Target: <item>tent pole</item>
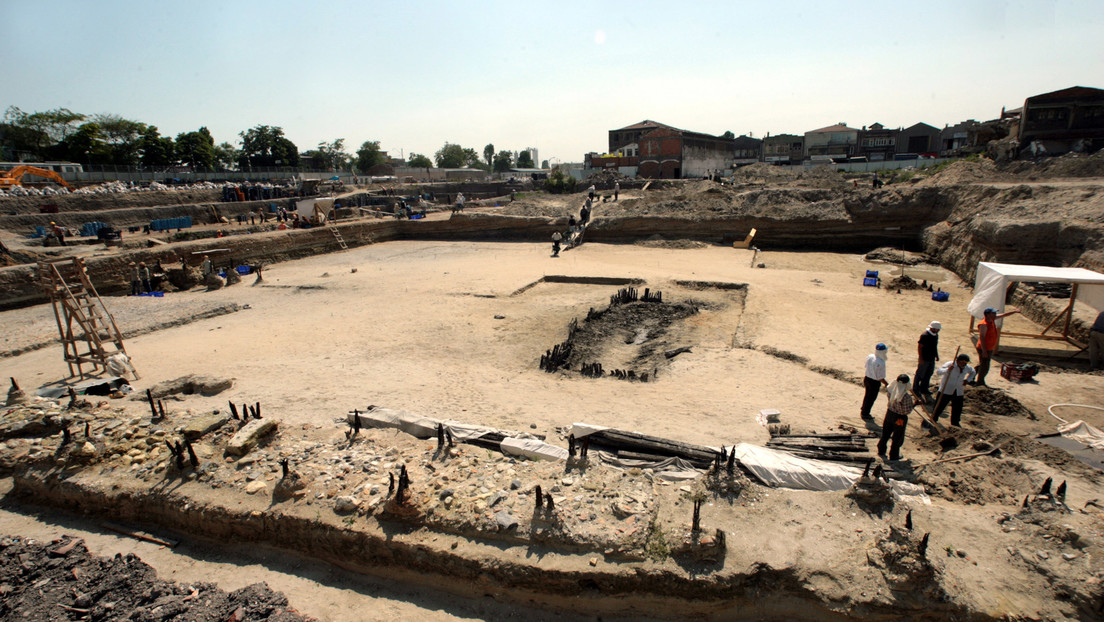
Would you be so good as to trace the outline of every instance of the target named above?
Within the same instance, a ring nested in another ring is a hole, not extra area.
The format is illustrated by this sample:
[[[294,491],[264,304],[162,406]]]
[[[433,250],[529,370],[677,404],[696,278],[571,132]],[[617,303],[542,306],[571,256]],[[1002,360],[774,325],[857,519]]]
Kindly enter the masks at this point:
[[[1078,283],[1072,283],[1070,301],[1066,311],[1066,318],[1063,330],[1063,337],[1069,338],[1069,329],[1072,317],[1073,309],[1078,292]]]

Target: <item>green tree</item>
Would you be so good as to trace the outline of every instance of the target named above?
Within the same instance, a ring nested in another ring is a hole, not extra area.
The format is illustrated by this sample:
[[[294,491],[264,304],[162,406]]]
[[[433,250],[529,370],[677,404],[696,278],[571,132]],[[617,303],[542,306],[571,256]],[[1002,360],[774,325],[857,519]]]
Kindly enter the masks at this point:
[[[179,134],[176,138],[176,160],[182,164],[190,166],[195,170],[206,170],[213,171],[216,167],[216,161],[214,141],[207,127],[201,127],[198,131]]]
[[[214,148],[215,161],[219,170],[226,171],[235,170],[240,159],[241,151],[228,142],[223,142]]]
[[[465,166],[468,167],[484,169],[484,165],[476,151],[471,148],[465,148],[463,151],[464,154]]]
[[[549,169],[549,159],[548,161],[547,159],[542,161],[541,166],[542,169]]]
[[[114,114],[98,114],[92,116],[92,120],[99,126],[102,139],[109,147],[113,164],[132,166],[138,164],[140,157],[140,142],[147,128],[146,124],[136,121],[130,120]]]
[[[6,111],[0,129],[3,136],[0,140],[5,150],[14,154],[18,152],[28,152],[41,161],[50,158],[50,149],[76,132],[79,128],[78,124],[86,120],[86,115],[75,113],[65,108],[60,108],[43,112],[27,113],[15,106],[10,106]]]
[[[61,159],[92,165],[103,165],[111,163],[111,151],[109,147],[103,140],[99,126],[93,122],[88,122],[81,125],[73,132],[60,141],[51,150],[52,155]]]
[[[414,168],[429,168],[433,167],[433,162],[426,156],[421,154],[411,153],[408,159],[407,166]]]
[[[557,166],[551,173],[545,183],[545,187],[547,191],[554,194],[565,193],[570,193],[574,191],[576,183],[575,178],[570,175],[563,172],[561,168]]]
[[[535,164],[532,158],[532,154],[529,150],[520,151],[517,161],[517,168],[535,168]]]
[[[434,160],[438,168],[463,168],[467,162],[467,157],[463,148],[459,145],[446,142],[444,146],[434,154]]]
[[[357,151],[356,168],[363,173],[377,165],[387,163],[387,158],[386,153],[380,149],[380,145],[379,141],[365,141]]]
[[[513,167],[513,157],[511,152],[504,150],[498,153],[494,158],[493,163],[493,170],[496,172],[503,172],[508,170]]]
[[[310,167],[334,170],[341,170],[347,168],[351,160],[350,156],[344,152],[344,139],[337,139],[331,142],[320,142],[317,148],[306,152],[301,156],[301,160]]]
[[[290,140],[285,137],[282,128],[274,126],[259,125],[240,133],[242,148],[239,163],[244,167],[298,167],[300,162],[299,150]]]
[[[731,131],[725,131],[721,136],[721,138],[730,139],[734,139],[735,137],[734,133]]]
[[[487,165],[488,166],[492,166],[495,153],[495,149],[493,144],[489,143],[484,147],[483,152],[483,157]]]
[[[174,162],[175,146],[172,138],[160,136],[158,128],[154,126],[147,126],[138,143],[138,149],[141,164],[147,168],[165,167],[170,165]]]

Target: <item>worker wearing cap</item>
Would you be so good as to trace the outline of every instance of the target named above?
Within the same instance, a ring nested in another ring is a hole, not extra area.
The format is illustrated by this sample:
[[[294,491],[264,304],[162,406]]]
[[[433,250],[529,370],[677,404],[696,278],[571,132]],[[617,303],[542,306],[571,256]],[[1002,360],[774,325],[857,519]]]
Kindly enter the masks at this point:
[[[905,374],[900,374],[894,383],[888,387],[888,407],[882,426],[882,435],[880,441],[876,444],[879,457],[885,458],[887,442],[889,445],[889,460],[901,460],[900,449],[904,440],[908,417],[914,406],[913,398],[909,393],[909,377]]]
[[[921,398],[926,401],[931,399],[930,388],[930,380],[935,368],[935,364],[939,360],[938,349],[939,332],[942,324],[938,321],[931,321],[927,329],[918,339],[918,366],[916,370],[913,386],[913,391]]]
[[[65,237],[65,231],[62,227],[58,226],[55,222],[51,221],[50,224],[52,228],[52,231],[58,241],[60,246],[66,246]]]
[[[948,402],[951,406],[951,426],[960,427],[961,417],[964,401],[964,385],[974,379],[976,373],[975,369],[969,365],[969,356],[965,354],[959,354],[955,361],[947,362],[939,368],[938,373],[941,378],[941,388],[932,413],[932,420],[937,422]]]
[[[1020,312],[1019,308],[999,314],[992,308],[986,308],[983,313],[983,320],[978,324],[979,334],[976,346],[979,359],[978,363],[976,384],[984,386],[986,376],[990,368],[992,354],[996,352],[999,346],[1000,334],[1000,329],[995,320]]]
[[[877,398],[878,392],[881,386],[888,386],[886,379],[886,362],[889,348],[883,343],[878,343],[875,347],[875,351],[866,358],[865,373],[863,381],[865,392],[861,407],[860,417],[865,420],[872,420],[873,418],[870,413],[872,407]]]

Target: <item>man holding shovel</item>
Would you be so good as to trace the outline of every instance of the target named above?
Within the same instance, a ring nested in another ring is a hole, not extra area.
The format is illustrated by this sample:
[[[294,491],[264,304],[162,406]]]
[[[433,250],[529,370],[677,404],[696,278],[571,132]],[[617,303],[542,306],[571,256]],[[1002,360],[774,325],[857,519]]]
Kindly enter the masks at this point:
[[[976,372],[973,367],[969,365],[969,356],[965,354],[959,354],[954,361],[949,361],[939,368],[938,373],[942,378],[941,385],[932,414],[932,420],[936,422],[949,401],[951,405],[951,426],[961,427],[960,421],[964,402],[964,385],[976,376]]]

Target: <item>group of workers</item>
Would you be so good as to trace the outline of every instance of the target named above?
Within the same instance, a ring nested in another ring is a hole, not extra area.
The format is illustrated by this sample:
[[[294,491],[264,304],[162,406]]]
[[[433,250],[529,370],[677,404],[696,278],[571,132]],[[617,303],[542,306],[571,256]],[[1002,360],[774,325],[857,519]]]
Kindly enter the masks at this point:
[[[876,344],[874,352],[867,357],[863,382],[865,391],[860,410],[861,419],[873,422],[871,410],[882,387],[887,388],[888,406],[882,425],[882,435],[877,445],[878,455],[885,459],[888,445],[889,460],[899,460],[909,415],[918,402],[933,404],[931,417],[936,423],[949,403],[951,409],[950,422],[952,426],[960,427],[966,385],[984,386],[993,355],[999,347],[1000,329],[997,320],[1021,311],[1017,309],[1002,313],[987,307],[978,326],[979,334],[976,344],[978,363],[977,369],[970,365],[970,356],[964,353],[936,368],[939,359],[938,344],[941,323],[933,320],[917,341],[917,367],[911,385],[908,374],[899,374],[891,385],[886,379],[886,365],[889,347],[882,343]],[[937,393],[933,398],[930,385],[933,373],[939,376]],[[930,424],[925,421],[922,427],[929,428]]]
[[[566,240],[569,248],[578,245],[581,241],[583,230],[589,221],[592,205],[592,200],[589,196],[580,210],[578,221],[574,215],[569,216]],[[558,230],[552,234],[552,257],[558,257],[561,247],[561,242],[565,241],[565,236]]]

